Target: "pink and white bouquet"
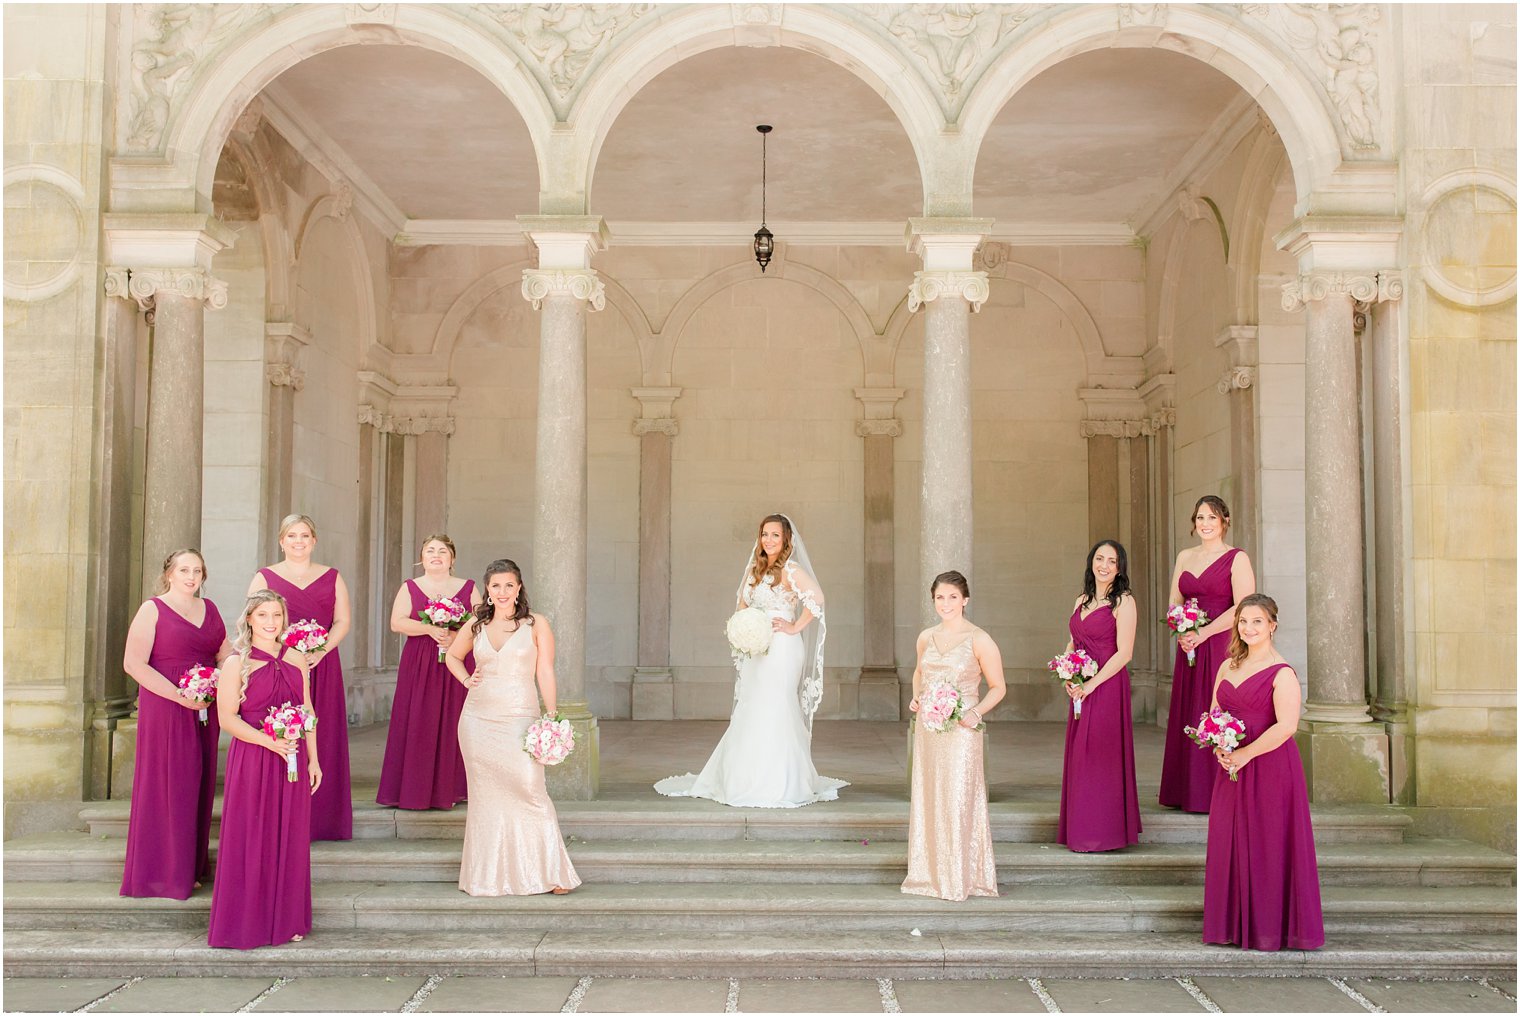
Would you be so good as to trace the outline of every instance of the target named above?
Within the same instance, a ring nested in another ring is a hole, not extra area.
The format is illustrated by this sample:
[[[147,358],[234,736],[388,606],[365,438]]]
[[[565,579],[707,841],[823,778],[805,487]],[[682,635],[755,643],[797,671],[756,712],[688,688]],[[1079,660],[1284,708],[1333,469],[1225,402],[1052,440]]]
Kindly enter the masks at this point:
[[[459,630],[470,613],[466,606],[456,599],[447,596],[429,599],[428,603],[418,611],[418,617],[427,623],[453,631]],[[439,646],[437,659],[440,663],[445,659],[447,648]]]
[[[306,706],[287,702],[280,706],[271,708],[263,723],[263,733],[281,740],[299,741],[305,734],[315,731],[317,716]],[[297,761],[295,752],[286,756],[288,781],[293,782],[297,781]]]
[[[198,699],[205,703],[199,710],[198,714],[200,723],[204,725],[208,722],[207,706],[214,699],[217,682],[217,671],[212,667],[202,664],[196,664],[185,671],[178,679],[178,687],[190,698]]]
[[[1183,603],[1169,607],[1163,621],[1172,632],[1179,635],[1200,630],[1212,620],[1200,607],[1196,598],[1190,598]],[[1187,658],[1190,666],[1196,664],[1196,650],[1187,650]]]
[[[726,633],[735,661],[764,655],[768,652],[773,636],[773,629],[769,615],[764,611],[754,607],[745,607],[734,613],[726,623]]]
[[[289,625],[281,638],[285,646],[303,654],[318,651],[326,646],[329,636],[328,630],[315,620],[300,620]]]
[[[1201,715],[1197,727],[1184,727],[1183,732],[1198,745],[1205,748],[1219,748],[1228,753],[1238,748],[1246,732],[1246,728],[1243,722],[1226,711],[1217,708]],[[1232,781],[1238,781],[1238,774],[1232,771],[1229,775]]]
[[[1100,669],[1099,664],[1080,648],[1076,648],[1069,652],[1058,655],[1047,664],[1048,669],[1063,683],[1071,683],[1080,686],[1087,680],[1096,676]],[[1080,718],[1082,706],[1082,699],[1073,699],[1073,717]]]
[[[550,715],[546,714],[531,724],[524,735],[523,748],[535,761],[544,766],[557,765],[564,761],[574,748],[575,742],[574,730],[569,720],[563,719],[557,713]]]
[[[919,698],[918,718],[930,732],[942,732],[953,729],[958,725],[967,707],[965,699],[954,685],[942,680],[929,681]],[[984,729],[980,723],[976,729]]]

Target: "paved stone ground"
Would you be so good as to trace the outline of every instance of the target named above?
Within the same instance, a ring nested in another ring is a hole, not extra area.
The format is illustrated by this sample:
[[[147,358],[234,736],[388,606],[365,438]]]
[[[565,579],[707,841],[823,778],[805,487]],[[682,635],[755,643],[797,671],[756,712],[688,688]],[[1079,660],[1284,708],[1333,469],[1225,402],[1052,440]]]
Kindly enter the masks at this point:
[[[375,977],[337,978],[170,978],[98,979],[6,978],[3,983],[4,1012],[517,1012],[542,1013],[685,1012],[855,1012],[859,1013],[968,1012],[1517,1012],[1515,981],[1422,981],[1201,977],[1196,979],[911,981],[907,980],[702,980],[569,977]]]

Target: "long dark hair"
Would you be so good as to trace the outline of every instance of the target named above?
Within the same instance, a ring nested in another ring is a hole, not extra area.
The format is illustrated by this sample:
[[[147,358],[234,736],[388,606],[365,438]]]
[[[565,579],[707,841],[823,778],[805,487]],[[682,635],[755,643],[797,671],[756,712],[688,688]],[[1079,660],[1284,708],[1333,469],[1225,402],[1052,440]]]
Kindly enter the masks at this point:
[[[1097,600],[1097,584],[1092,565],[1093,558],[1100,548],[1108,546],[1114,549],[1117,560],[1117,570],[1107,595],[1106,602],[1110,609],[1116,609],[1122,597],[1130,592],[1130,582],[1127,572],[1127,553],[1122,544],[1112,538],[1099,541],[1092,546],[1086,558],[1083,581],[1084,593],[1079,609],[1084,609]]]
[[[533,624],[528,595],[520,567],[511,559],[499,559],[490,563],[486,568],[481,587],[483,595],[481,604],[475,608],[475,618],[471,628],[472,636],[478,635],[481,629],[494,618],[495,607],[489,594],[489,585],[491,577],[502,574],[513,574],[519,583],[519,589],[512,618],[519,627],[522,623]]]

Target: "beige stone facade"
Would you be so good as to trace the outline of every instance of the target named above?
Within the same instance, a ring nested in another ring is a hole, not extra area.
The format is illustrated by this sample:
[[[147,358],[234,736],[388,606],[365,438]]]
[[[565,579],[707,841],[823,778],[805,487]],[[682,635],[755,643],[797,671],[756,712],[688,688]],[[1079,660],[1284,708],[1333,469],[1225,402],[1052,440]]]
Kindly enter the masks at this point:
[[[7,613],[4,667],[7,833],[69,822],[79,800],[121,796],[129,782],[132,686],[119,667],[126,622],[169,544],[200,544],[209,562],[208,594],[230,615],[286,511],[308,512],[355,597],[355,633],[344,649],[352,721],[386,717],[398,652],[385,618],[423,534],[446,528],[465,574],[510,555],[561,635],[562,698],[589,731],[597,718],[719,718],[733,701],[721,623],[759,517],[785,509],[805,531],[830,606],[824,718],[897,718],[931,573],[956,566],[972,575],[975,617],[1001,644],[1011,693],[999,719],[1057,719],[1063,703],[1042,665],[1061,646],[1086,547],[1100,535],[1124,540],[1145,618],[1159,614],[1194,499],[1220,492],[1234,507],[1234,535],[1283,611],[1279,643],[1306,685],[1303,747],[1317,798],[1414,804],[1421,822],[1513,846],[1515,782],[1515,13],[1510,5],[1002,5],[963,13],[933,5],[11,5],[6,6],[5,483]],[[1137,723],[1165,722],[1171,644],[1145,622],[1133,667]],[[780,250],[764,274],[754,264],[760,120],[771,119],[769,209]],[[594,794],[594,764],[560,789]]]

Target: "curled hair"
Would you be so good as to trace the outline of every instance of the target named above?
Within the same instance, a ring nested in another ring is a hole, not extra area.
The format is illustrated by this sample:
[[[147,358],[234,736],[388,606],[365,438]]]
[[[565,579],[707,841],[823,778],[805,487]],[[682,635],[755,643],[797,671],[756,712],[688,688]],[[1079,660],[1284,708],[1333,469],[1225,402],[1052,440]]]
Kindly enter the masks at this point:
[[[1243,597],[1237,607],[1232,625],[1230,643],[1228,653],[1232,670],[1238,670],[1249,652],[1249,648],[1239,635],[1240,616],[1245,608],[1253,606],[1263,610],[1272,624],[1276,624],[1278,620],[1278,605],[1273,598],[1264,593],[1256,592]]]
[[[1230,509],[1219,495],[1209,494],[1199,498],[1195,504],[1190,520],[1190,533],[1196,534],[1196,517],[1200,508],[1206,505],[1212,507],[1223,523],[1224,534],[1228,533],[1231,522]]]
[[[436,532],[424,537],[419,546],[419,552],[432,542],[439,542],[446,546],[450,553],[451,557],[450,571],[452,571],[452,562],[457,559],[457,551],[453,542],[447,534],[440,532]],[[421,567],[423,562],[419,561],[414,567]]]
[[[930,588],[931,603],[935,590],[941,585],[949,585],[959,590],[964,598],[969,601],[970,596],[968,579],[960,572],[953,569],[939,574],[932,580]]]
[[[239,703],[246,699],[247,689],[247,680],[252,668],[251,653],[253,637],[250,620],[251,614],[263,604],[273,602],[279,604],[283,617],[281,628],[282,635],[289,622],[289,613],[285,599],[275,591],[267,588],[257,591],[249,596],[238,619],[236,639],[233,643],[233,650],[241,658],[241,672],[242,692]],[[280,655],[283,649],[277,649],[276,656]]]
[[[773,583],[779,585],[785,563],[790,559],[793,551],[793,530],[789,519],[783,514],[769,514],[762,520],[758,529],[754,555],[749,574],[749,584],[759,586],[763,581],[765,576],[771,576]],[[770,561],[760,543],[759,534],[763,532],[766,524],[777,523],[782,529],[782,546],[775,559]]]
[[[519,626],[524,623],[533,624],[528,595],[520,567],[511,559],[499,559],[490,563],[486,568],[481,586],[483,595],[481,604],[475,608],[475,619],[471,627],[471,636],[477,636],[482,628],[494,619],[495,607],[489,592],[489,584],[492,577],[502,574],[513,574],[520,583],[512,619]]]
[[[313,538],[317,538],[317,530],[314,522],[309,515],[298,513],[292,513],[282,519],[276,539],[282,541],[292,527],[299,524],[303,524],[307,526]]]
[[[1097,584],[1092,565],[1093,559],[1099,549],[1105,546],[1112,547],[1115,552],[1117,569],[1105,600],[1110,609],[1116,609],[1122,597],[1130,592],[1130,582],[1127,572],[1127,551],[1117,540],[1105,539],[1099,541],[1091,547],[1087,556],[1083,581],[1083,597],[1079,609],[1084,609],[1097,600]]]
[[[195,595],[199,597],[204,589],[204,584],[209,575],[204,557],[198,549],[191,547],[186,547],[172,552],[165,558],[155,589],[155,594],[160,595],[167,592],[170,588],[169,575],[178,557],[188,554],[194,555],[200,562],[202,569],[202,584],[197,590]]]

